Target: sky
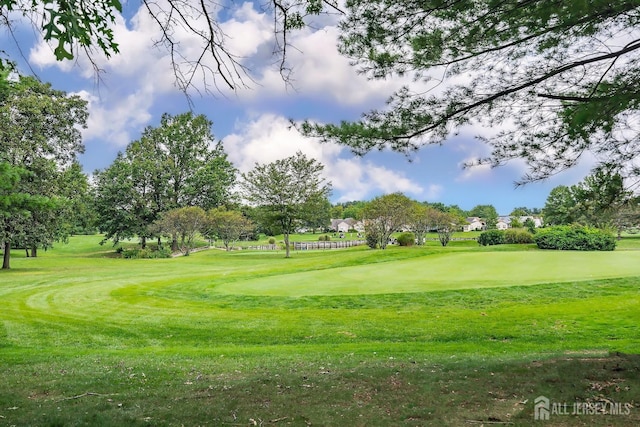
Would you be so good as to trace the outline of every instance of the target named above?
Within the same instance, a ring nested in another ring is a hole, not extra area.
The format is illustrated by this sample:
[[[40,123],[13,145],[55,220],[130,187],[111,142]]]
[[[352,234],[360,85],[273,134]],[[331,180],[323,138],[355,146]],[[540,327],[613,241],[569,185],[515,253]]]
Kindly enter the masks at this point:
[[[387,151],[375,151],[362,156],[354,156],[348,148],[303,137],[290,127],[290,120],[309,120],[321,123],[336,123],[342,120],[357,120],[363,112],[384,107],[386,99],[403,85],[412,83],[410,79],[394,78],[372,81],[359,74],[337,50],[338,17],[319,17],[308,27],[291,35],[288,62],[293,71],[291,85],[284,84],[272,55],[274,42],[272,18],[253,3],[233,2],[219,10],[218,23],[228,37],[229,47],[251,71],[252,81],[247,80],[248,87],[233,91],[222,89],[211,94],[192,92],[189,98],[177,88],[167,52],[153,45],[160,36],[157,27],[137,2],[127,2],[113,29],[121,52],[108,58],[96,54],[94,61],[102,71],[98,74],[83,54],[70,61],[56,61],[51,47],[27,24],[17,24],[12,36],[4,27],[0,30],[0,46],[17,62],[21,74],[34,74],[54,87],[80,96],[88,101],[89,117],[87,129],[83,131],[85,153],[79,157],[86,174],[109,166],[119,151],[138,138],[145,127],[158,125],[163,112],[175,115],[191,110],[198,114],[205,114],[213,123],[213,135],[222,142],[229,159],[240,172],[247,172],[258,163],[267,163],[290,156],[300,151],[324,164],[324,174],[333,186],[331,201],[369,200],[384,193],[401,192],[416,200],[458,205],[467,211],[480,204],[493,204],[501,215],[509,214],[514,207],[542,208],[551,189],[559,185],[572,185],[584,179],[592,165],[587,160],[570,170],[545,181],[517,187],[513,184],[527,171],[525,165],[518,161],[496,168],[485,166],[464,169],[463,163],[489,154],[490,147],[476,139],[476,135],[489,135],[496,130],[469,126],[437,146],[428,146],[408,155]],[[184,37],[181,47],[186,52],[197,52],[195,40]]]

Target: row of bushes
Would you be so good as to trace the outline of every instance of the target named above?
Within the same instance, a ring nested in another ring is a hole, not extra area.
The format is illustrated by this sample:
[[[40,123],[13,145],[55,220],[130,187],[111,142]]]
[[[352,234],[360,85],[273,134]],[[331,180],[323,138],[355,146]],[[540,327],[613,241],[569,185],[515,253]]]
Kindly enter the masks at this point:
[[[616,242],[615,236],[612,233],[596,228],[580,226],[556,226],[540,230],[535,237],[535,242],[540,249],[575,250],[587,251],[589,250],[610,251],[615,250]]]
[[[478,238],[478,243],[483,246],[505,244],[526,244],[535,243],[541,249],[568,250],[580,250],[584,251],[591,250],[609,251],[615,249],[616,244],[616,240],[614,235],[606,231],[590,227],[580,226],[556,226],[538,230],[535,235],[525,230],[519,230],[515,229],[503,231],[499,230],[490,230],[482,233]]]

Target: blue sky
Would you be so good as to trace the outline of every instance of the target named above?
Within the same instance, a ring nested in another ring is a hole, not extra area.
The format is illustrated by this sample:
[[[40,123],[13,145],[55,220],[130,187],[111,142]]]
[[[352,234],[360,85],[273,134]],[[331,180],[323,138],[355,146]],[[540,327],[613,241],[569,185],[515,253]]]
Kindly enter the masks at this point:
[[[494,131],[470,126],[440,146],[428,146],[407,157],[390,151],[373,152],[361,157],[353,156],[347,148],[306,139],[290,129],[289,120],[309,119],[324,123],[357,119],[361,113],[373,108],[383,108],[385,99],[404,84],[412,84],[411,80],[393,79],[370,81],[359,75],[346,58],[340,56],[335,46],[338,32],[335,18],[323,18],[314,23],[313,29],[308,28],[293,35],[290,42],[297,48],[290,51],[289,63],[293,68],[293,87],[284,85],[270,56],[274,43],[270,17],[250,3],[234,3],[219,16],[219,23],[229,38],[230,46],[252,70],[254,81],[250,88],[207,95],[192,94],[193,110],[213,121],[213,134],[222,141],[230,159],[240,171],[247,172],[256,162],[264,163],[291,155],[300,150],[324,163],[326,176],[333,184],[332,201],[367,200],[381,194],[399,191],[417,200],[453,204],[468,210],[478,204],[493,204],[500,214],[507,214],[516,206],[541,207],[554,186],[575,184],[587,174],[591,165],[587,160],[574,169],[542,182],[515,188],[514,183],[526,170],[522,163],[517,162],[493,169],[485,167],[462,169],[463,162],[489,154],[489,148],[473,136]],[[30,74],[32,69],[40,79],[51,83],[55,88],[78,94],[89,101],[90,119],[84,137],[86,151],[80,159],[86,173],[106,167],[129,142],[138,138],[145,127],[158,125],[162,113],[179,114],[190,108],[187,98],[176,88],[168,57],[164,51],[153,47],[153,40],[158,40],[158,30],[134,1],[125,6],[126,17],[119,17],[114,31],[122,53],[109,59],[99,56],[94,58],[102,70],[99,82],[89,62],[80,54],[75,61],[58,62],[53,58],[52,48],[40,40],[29,25],[18,25],[15,32],[23,52],[23,59],[6,31],[0,32],[0,44],[19,65],[21,72]],[[191,47],[186,37],[182,46],[188,51]]]

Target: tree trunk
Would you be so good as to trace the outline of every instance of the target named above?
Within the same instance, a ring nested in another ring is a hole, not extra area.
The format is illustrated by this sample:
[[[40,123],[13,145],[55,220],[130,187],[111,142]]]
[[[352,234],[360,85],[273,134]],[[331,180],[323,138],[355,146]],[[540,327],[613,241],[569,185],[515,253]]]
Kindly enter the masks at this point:
[[[29,257],[30,255],[28,248],[25,247],[25,253],[26,257]]]
[[[289,237],[289,233],[287,232],[286,232],[284,234],[284,240],[286,253],[285,257],[288,258],[290,257]]]
[[[31,257],[37,257],[37,248],[36,246],[32,246],[31,251]]]
[[[6,241],[5,243],[4,241],[4,249],[3,264],[2,269],[10,269],[10,255],[11,245],[10,241]]]
[[[144,249],[146,248],[146,236],[142,236],[144,237],[141,237],[141,248]]]
[[[158,237],[157,240],[157,244],[159,249],[162,246],[161,237]]]

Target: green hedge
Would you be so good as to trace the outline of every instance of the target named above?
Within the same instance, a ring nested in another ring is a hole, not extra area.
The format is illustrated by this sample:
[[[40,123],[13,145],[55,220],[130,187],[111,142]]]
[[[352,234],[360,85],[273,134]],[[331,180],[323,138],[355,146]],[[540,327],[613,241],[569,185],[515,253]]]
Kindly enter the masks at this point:
[[[534,239],[533,234],[526,230],[522,229],[510,229],[505,231],[504,237],[505,243],[510,244],[529,244],[534,243]]]
[[[477,240],[479,244],[483,246],[505,244],[505,233],[500,230],[489,230],[481,233]]]
[[[590,251],[594,250],[607,251],[615,250],[616,242],[615,236],[611,233],[603,230],[590,227],[580,226],[555,226],[538,230],[534,238],[535,242],[540,249],[569,250],[575,250]]]

